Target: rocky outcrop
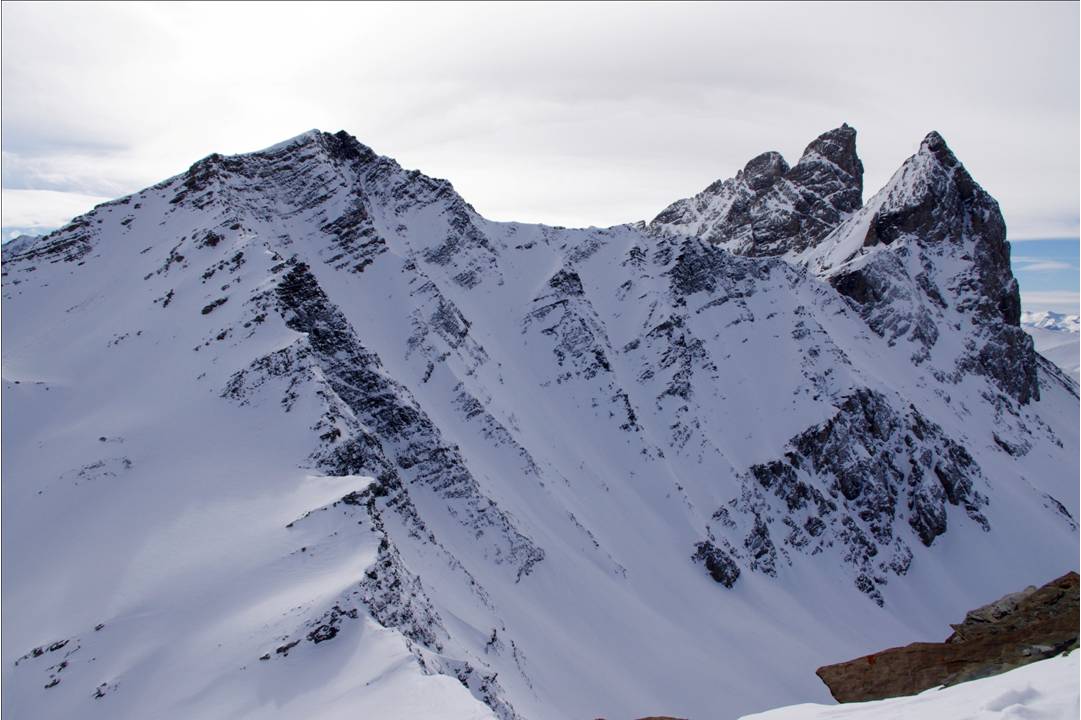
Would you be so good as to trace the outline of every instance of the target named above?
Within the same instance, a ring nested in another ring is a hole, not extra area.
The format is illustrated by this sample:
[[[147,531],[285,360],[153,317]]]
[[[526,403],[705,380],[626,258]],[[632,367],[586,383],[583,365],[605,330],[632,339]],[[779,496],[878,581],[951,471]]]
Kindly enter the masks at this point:
[[[860,388],[843,400],[835,416],[791,439],[782,458],[752,466],[744,478],[741,495],[715,511],[709,531],[713,542],[698,543],[694,559],[702,563],[716,581],[730,588],[739,577],[739,563],[768,575],[776,575],[779,564],[791,564],[791,552],[809,555],[840,550],[839,562],[851,569],[855,586],[881,606],[883,599],[880,589],[891,576],[906,575],[913,558],[910,543],[916,540],[928,547],[947,530],[948,517],[962,510],[971,522],[987,531],[990,527],[981,510],[988,500],[975,488],[985,482],[981,469],[966,449],[912,406],[899,411],[884,394]]]
[[[835,230],[822,244],[822,250],[808,253],[809,266],[823,273],[837,291],[853,301],[873,331],[894,343],[906,340],[914,345],[912,360],[918,364],[927,359],[943,325],[967,325],[973,330],[965,348],[946,372],[957,376],[972,373],[989,377],[1008,395],[1022,404],[1039,399],[1036,361],[1031,339],[1020,329],[1020,298],[1018,285],[1012,274],[1005,224],[997,202],[974,181],[937,132],[929,133],[915,156],[911,157],[864,209]]]
[[[328,298],[306,265],[297,263],[281,280],[276,290],[282,315],[288,328],[305,335],[319,369],[334,393],[369,430],[383,450],[409,482],[425,484],[441,495],[453,508],[453,514],[478,539],[487,538],[491,541],[482,543],[493,563],[512,565],[519,580],[544,558],[544,552],[518,530],[508,516],[489,498],[484,495],[457,449],[444,440],[440,431],[418,405],[409,392],[387,375],[379,358],[360,343],[353,329],[337,307]],[[369,470],[363,467],[349,469],[353,473]]]
[[[703,564],[713,580],[729,588],[733,587],[741,572],[738,565],[728,554],[708,540],[696,544],[696,549],[692,559]]]
[[[818,137],[806,148],[799,162],[791,169],[779,153],[770,151],[755,157],[734,178],[716,182],[695,197],[678,201],[661,212],[651,223],[651,227],[702,238],[739,254],[758,256],[770,256],[802,251],[823,239],[843,220],[862,206],[863,167],[855,148],[856,130],[845,124]]]
[[[1037,589],[1032,587],[970,612],[962,623],[953,626],[954,632],[944,643],[917,643],[872,654],[846,662],[819,668],[816,672],[839,702],[859,702],[915,694],[927,689],[995,675],[1078,647],[1079,576],[1071,572]]]

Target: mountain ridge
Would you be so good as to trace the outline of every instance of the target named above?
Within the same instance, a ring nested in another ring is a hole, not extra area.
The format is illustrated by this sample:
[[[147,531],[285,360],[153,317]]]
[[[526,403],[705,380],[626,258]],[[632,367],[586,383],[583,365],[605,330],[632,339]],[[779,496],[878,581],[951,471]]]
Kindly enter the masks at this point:
[[[328,715],[400,695],[380,667],[457,708],[508,718],[627,714],[658,706],[685,716],[708,713],[719,666],[725,668],[727,700],[737,712],[823,695],[812,670],[832,658],[911,638],[1033,572],[1060,575],[1076,537],[1076,386],[1014,338],[996,209],[947,162],[926,168],[925,193],[887,193],[872,210],[851,209],[854,176],[847,172],[837,205],[816,202],[840,180],[816,148],[793,180],[776,156],[764,155],[765,174],[810,193],[765,216],[770,233],[761,253],[738,253],[656,222],[579,230],[485,220],[445,182],[403,168],[347,135],[310,132],[253,154],[205,157],[179,176],[96,209],[19,253],[4,252],[5,319],[13,330],[4,350],[5,413],[8,456],[4,501],[26,511],[5,523],[5,547],[24,546],[25,560],[5,555],[5,579],[22,588],[4,612],[21,626],[4,644],[5,660],[64,638],[94,653],[95,665],[74,654],[60,671],[34,656],[5,670],[5,708],[33,708],[38,715],[162,716],[210,687],[198,710],[209,717],[300,713],[295,675],[339,678],[307,690]],[[66,564],[81,552],[62,536],[26,546],[46,517],[73,525],[123,592]],[[855,133],[845,125],[810,144],[856,171]],[[180,641],[173,627],[197,639],[220,627],[221,659],[195,673],[196,640]],[[832,235],[838,247],[859,236],[861,252],[831,264],[814,255]],[[176,541],[193,548],[177,560],[156,551],[157,570],[132,550]],[[40,591],[70,577],[82,580],[81,607]],[[184,677],[184,689],[163,697],[153,691],[170,671]],[[147,667],[126,659],[140,645],[162,648]],[[863,247],[864,220],[890,241]],[[358,639],[377,636],[391,652],[368,654]],[[262,691],[264,674],[281,683],[277,702]],[[994,555],[1003,569],[984,573],[975,559]],[[755,668],[774,665],[779,652],[789,659],[765,679]],[[668,646],[682,651],[659,666],[654,654]],[[344,662],[364,683],[329,671]],[[167,625],[137,619],[154,607]],[[179,608],[210,604],[206,616]],[[218,521],[191,519],[189,506]]]

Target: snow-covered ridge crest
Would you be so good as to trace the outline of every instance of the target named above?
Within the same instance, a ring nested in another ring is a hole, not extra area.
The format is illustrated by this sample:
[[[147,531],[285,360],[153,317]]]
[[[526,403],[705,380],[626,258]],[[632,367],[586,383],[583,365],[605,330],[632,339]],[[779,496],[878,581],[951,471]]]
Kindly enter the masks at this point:
[[[366,173],[385,182],[411,185],[410,200],[447,198],[472,210],[457,194],[448,181],[405,170],[393,159],[379,155],[344,130],[333,133],[313,129],[260,150],[236,155],[211,154],[197,161],[186,171],[163,181],[148,189],[171,194],[170,205],[189,204],[200,210],[215,203],[220,210],[240,211],[235,203],[243,203],[247,190],[272,196],[275,203],[296,210],[334,198],[333,187],[351,185],[358,174]],[[3,246],[5,261],[25,255],[60,254],[77,261],[87,250],[85,245],[94,235],[80,231],[99,219],[98,210],[118,206],[131,207],[146,191],[103,203],[48,235],[23,238]]]
[[[97,209],[4,260],[4,710],[37,717],[336,717],[358,712],[530,719],[715,713],[719,687],[733,714],[826,697],[814,667],[934,633],[956,615],[1010,589],[1059,576],[1077,559],[1077,387],[1015,339],[1004,232],[990,200],[933,141],[863,211],[855,131],[844,126],[815,140],[794,169],[775,153],[758,156],[730,186],[733,211],[674,222],[579,230],[485,220],[445,182],[405,169],[347,135],[312,132],[254,154],[206,157],[178,176]],[[808,260],[859,217],[880,240],[827,267]]]

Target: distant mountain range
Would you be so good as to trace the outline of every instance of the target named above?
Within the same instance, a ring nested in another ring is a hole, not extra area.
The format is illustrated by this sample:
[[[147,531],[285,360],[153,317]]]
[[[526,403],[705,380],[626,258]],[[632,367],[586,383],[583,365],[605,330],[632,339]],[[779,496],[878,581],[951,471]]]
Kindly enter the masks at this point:
[[[1060,332],[1067,332],[1078,333],[1081,329],[1081,316],[1063,314],[1050,311],[1041,311],[1039,312],[1023,312],[1021,319],[1022,326],[1026,328],[1035,328]]]
[[[1033,337],[1037,351],[1060,367],[1063,371],[1077,382],[1081,381],[1081,318],[1077,315],[1069,315],[1048,311],[1022,313],[1021,326]]]

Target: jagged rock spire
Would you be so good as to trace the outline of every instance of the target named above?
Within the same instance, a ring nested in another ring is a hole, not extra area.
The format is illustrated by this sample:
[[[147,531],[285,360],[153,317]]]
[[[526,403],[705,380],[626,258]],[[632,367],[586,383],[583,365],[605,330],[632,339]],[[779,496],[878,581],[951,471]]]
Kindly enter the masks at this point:
[[[752,191],[759,192],[766,190],[791,169],[781,154],[775,151],[767,151],[749,161],[741,172],[743,179]]]
[[[972,325],[978,339],[957,361],[957,370],[982,374],[994,379],[1004,392],[1023,403],[1040,398],[1035,355],[1030,338],[1020,329],[1020,291],[1011,269],[1005,222],[997,202],[973,179],[939,133],[932,131],[924,138],[917,153],[910,157],[862,211],[836,230],[823,244],[846,249],[827,276],[835,288],[858,304],[874,331],[897,340],[905,334],[924,347],[914,357],[923,358],[938,341],[937,327],[954,312]],[[923,270],[913,277],[901,271],[901,257],[916,254]],[[942,263],[944,256],[953,256],[957,260]]]
[[[968,287],[976,292],[971,301],[974,310],[987,320],[999,320],[1017,327],[1020,319],[1020,300],[1017,284],[1012,275],[1005,223],[997,202],[975,182],[939,133],[932,131],[924,139],[917,154],[908,160],[868,207],[873,214],[863,245],[889,244],[908,238],[924,246],[945,242],[959,245],[967,240],[974,241],[972,260],[975,279]]]
[[[846,123],[839,127],[822,134],[808,145],[802,157],[801,162],[815,154],[833,163],[857,182],[861,188],[864,169],[856,150],[856,130]]]
[[[771,151],[756,156],[734,178],[714,183],[699,195],[673,204],[651,221],[653,227],[697,236],[740,254],[759,256],[779,255],[801,251],[816,244],[862,204],[863,166],[856,152],[856,130],[845,124],[821,135],[809,144],[799,162],[791,168],[779,153]]]

